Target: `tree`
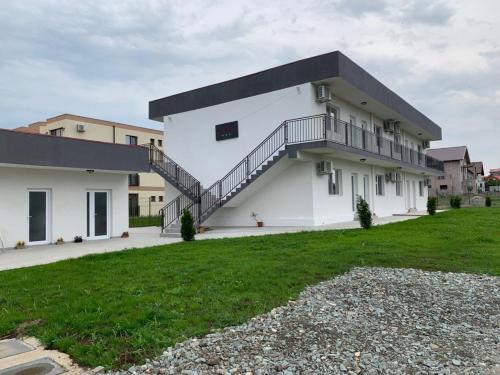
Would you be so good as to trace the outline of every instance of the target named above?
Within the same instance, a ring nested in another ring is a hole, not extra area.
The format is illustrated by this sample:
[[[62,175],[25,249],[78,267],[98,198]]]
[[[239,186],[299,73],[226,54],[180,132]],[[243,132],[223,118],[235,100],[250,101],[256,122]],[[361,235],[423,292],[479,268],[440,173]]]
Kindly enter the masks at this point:
[[[356,205],[357,213],[358,217],[360,221],[360,224],[363,228],[368,229],[372,226],[372,214],[370,210],[369,205],[361,196],[358,196]]]
[[[194,225],[194,221],[193,217],[191,213],[188,209],[184,209],[183,214],[181,218],[181,235],[184,241],[193,241],[195,238],[196,229]]]
[[[428,197],[427,206],[427,210],[429,214],[429,215],[433,215],[436,213],[437,205],[437,198],[435,197]]]
[[[488,195],[485,199],[485,203],[486,207],[491,207],[492,203],[491,197],[489,196]]]

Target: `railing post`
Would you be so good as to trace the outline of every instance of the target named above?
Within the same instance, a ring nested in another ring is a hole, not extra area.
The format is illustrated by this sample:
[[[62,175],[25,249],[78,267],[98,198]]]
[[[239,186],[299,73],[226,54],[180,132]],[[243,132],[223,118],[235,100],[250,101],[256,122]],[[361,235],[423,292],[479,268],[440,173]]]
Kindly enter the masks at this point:
[[[246,165],[246,178],[249,179],[250,175],[250,167],[249,162],[249,158],[247,155],[245,163]]]
[[[288,121],[285,121],[284,128],[284,144],[287,145],[288,143]]]
[[[349,144],[349,138],[348,131],[349,127],[348,129],[348,125],[346,122],[345,127],[345,145],[348,146]]]
[[[222,205],[222,182],[223,181],[219,180],[218,189],[218,201],[219,205]]]
[[[393,143],[394,142],[390,141],[390,154],[392,160],[393,157]]]
[[[175,165],[175,175],[176,185],[179,185],[179,166],[177,165]]]
[[[323,126],[324,124],[323,139],[326,140],[327,140],[327,131],[330,130],[331,130],[331,120],[330,116],[326,115],[323,115]]]
[[[180,199],[181,198],[177,197],[176,202],[176,216],[179,217],[180,217]]]

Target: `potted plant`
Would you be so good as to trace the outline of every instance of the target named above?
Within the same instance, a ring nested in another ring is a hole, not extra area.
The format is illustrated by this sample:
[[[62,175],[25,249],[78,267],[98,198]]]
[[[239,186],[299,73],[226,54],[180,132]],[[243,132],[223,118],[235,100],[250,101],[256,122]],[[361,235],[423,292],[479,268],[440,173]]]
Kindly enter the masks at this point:
[[[24,249],[26,246],[25,241],[21,240],[18,240],[16,243],[15,249]]]
[[[252,212],[251,217],[256,221],[257,227],[262,227],[264,226],[264,222],[258,218],[258,214],[254,212]]]
[[[63,237],[59,237],[58,239],[57,237],[56,244],[57,245],[59,245],[64,244],[64,240]]]
[[[121,238],[129,238],[129,232],[127,231],[125,232],[123,232],[121,236]]]
[[[74,238],[74,242],[77,243],[82,243],[83,241],[82,236],[75,236]]]

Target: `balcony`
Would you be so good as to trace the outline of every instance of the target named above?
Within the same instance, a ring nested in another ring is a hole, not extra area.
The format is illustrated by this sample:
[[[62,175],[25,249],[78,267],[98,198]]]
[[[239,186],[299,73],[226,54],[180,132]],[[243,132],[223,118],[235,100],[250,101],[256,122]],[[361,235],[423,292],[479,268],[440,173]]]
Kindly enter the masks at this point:
[[[361,128],[341,120],[336,119],[326,115],[319,115],[292,120],[288,120],[284,124],[287,144],[300,144],[315,141],[325,141],[330,142],[334,145],[342,145],[350,151],[357,151],[363,155],[366,153],[374,155],[381,159],[396,161],[413,167],[428,168],[440,172],[444,172],[444,166],[443,162],[410,148],[397,143],[373,132]]]

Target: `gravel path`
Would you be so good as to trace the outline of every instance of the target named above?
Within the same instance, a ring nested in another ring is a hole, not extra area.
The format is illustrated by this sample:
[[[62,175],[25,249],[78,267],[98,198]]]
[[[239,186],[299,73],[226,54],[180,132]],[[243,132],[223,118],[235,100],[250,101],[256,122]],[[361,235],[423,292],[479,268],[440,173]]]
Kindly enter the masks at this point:
[[[350,373],[375,374],[500,374],[500,278],[462,274],[426,272],[408,269],[357,268],[349,273],[306,289],[297,300],[258,317],[241,326],[228,328],[200,339],[189,340],[165,351],[162,356],[141,366],[132,367],[128,372],[143,374],[287,374],[336,374]]]

